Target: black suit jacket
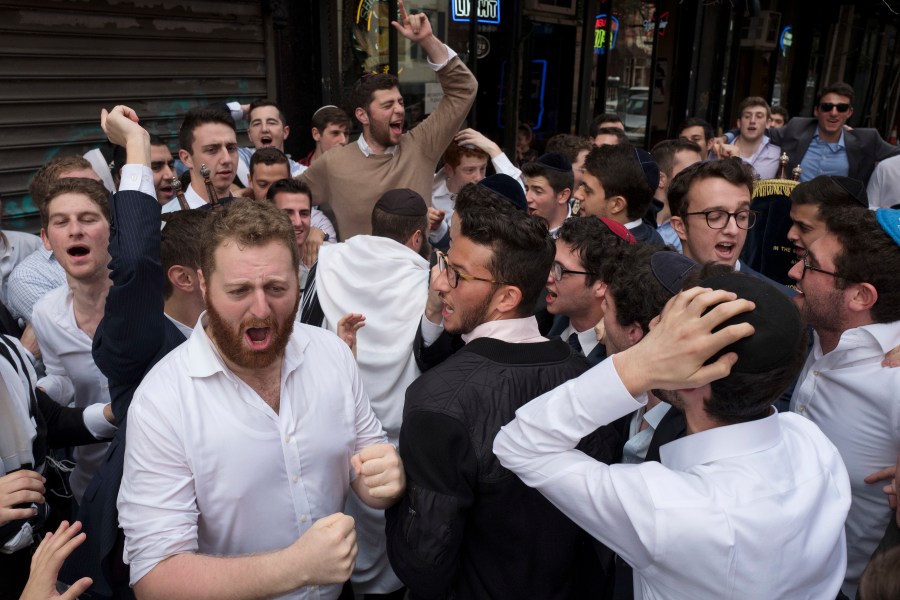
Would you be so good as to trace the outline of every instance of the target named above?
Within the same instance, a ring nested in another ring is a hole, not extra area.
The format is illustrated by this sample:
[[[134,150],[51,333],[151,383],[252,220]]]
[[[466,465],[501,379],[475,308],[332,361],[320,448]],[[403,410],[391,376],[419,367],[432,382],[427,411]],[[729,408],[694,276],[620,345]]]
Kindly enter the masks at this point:
[[[107,296],[104,316],[96,331],[93,342],[93,358],[100,371],[107,377],[113,409],[119,428],[98,471],[85,492],[78,516],[88,537],[66,562],[60,579],[70,583],[85,575],[94,578],[89,597],[133,597],[128,586],[128,570],[122,563],[120,534],[116,501],[123,470],[128,408],[135,390],[149,370],[162,358],[187,339],[164,314],[163,284],[165,275],[160,262],[160,206],[156,199],[140,192],[118,192],[110,201],[111,228],[109,245],[112,286]]]
[[[844,129],[844,138],[848,161],[848,176],[867,184],[877,162],[900,153],[900,147],[890,144],[883,140],[877,130],[868,128],[858,128],[851,130]],[[782,151],[788,154],[789,160],[786,177],[790,178],[793,168],[801,162],[818,127],[818,120],[814,118],[794,117],[784,127],[768,129],[767,134],[773,143],[781,147]]]

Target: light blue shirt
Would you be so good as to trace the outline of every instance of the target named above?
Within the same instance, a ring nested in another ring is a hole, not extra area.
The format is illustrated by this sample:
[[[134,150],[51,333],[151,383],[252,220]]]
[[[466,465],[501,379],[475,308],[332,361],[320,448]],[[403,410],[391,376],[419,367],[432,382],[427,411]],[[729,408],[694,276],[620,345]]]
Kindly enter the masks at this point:
[[[835,143],[828,143],[821,140],[817,129],[800,164],[802,170],[800,181],[806,182],[820,175],[832,175],[847,176],[849,171],[849,163],[845,145],[844,134],[842,130],[840,140]]]

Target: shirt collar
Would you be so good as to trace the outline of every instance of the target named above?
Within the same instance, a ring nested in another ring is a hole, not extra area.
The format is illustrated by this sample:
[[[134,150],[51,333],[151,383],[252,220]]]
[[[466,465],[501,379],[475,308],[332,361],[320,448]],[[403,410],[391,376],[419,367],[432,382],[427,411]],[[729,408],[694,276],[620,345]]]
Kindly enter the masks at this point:
[[[832,143],[826,142],[820,138],[819,130],[817,126],[813,137],[813,141],[817,141],[822,144],[831,145],[835,145],[839,148],[845,148],[845,140],[844,136],[845,132],[843,128],[842,128],[840,137],[837,143]]]
[[[529,343],[547,341],[545,337],[541,336],[536,318],[532,316],[523,318],[505,319],[487,322],[477,326],[470,332],[461,336],[466,345],[477,338],[488,337],[510,343]]]
[[[641,218],[625,223],[624,226],[629,230],[631,230],[641,225],[643,221]]]
[[[660,449],[661,462],[665,466],[677,471],[686,471],[694,467],[729,458],[757,453],[769,449],[781,440],[781,428],[777,411],[771,408],[769,416],[753,421],[718,427],[689,435],[664,445]]]
[[[667,413],[672,407],[669,403],[662,401],[644,414],[643,418],[650,426],[654,431],[658,428],[659,424]]]
[[[365,140],[365,137],[362,133],[357,139],[357,143],[360,150],[366,158],[374,154],[374,152]],[[386,148],[385,153],[393,155],[396,155],[399,150],[399,145],[394,145]]]

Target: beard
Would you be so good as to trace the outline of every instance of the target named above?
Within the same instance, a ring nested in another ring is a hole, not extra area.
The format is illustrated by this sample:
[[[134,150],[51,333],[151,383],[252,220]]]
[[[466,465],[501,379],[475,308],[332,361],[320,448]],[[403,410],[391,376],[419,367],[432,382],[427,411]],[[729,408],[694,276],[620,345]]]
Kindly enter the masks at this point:
[[[451,334],[465,334],[469,333],[476,327],[488,321],[488,314],[490,305],[493,298],[493,293],[487,295],[482,302],[478,305],[460,312],[458,308],[455,308],[455,314],[458,318],[459,322],[457,326],[448,326],[445,321],[445,330]]]
[[[370,118],[370,124],[369,133],[373,141],[385,148],[392,146],[398,143],[397,141],[393,140],[389,124],[381,123]]]
[[[843,325],[841,305],[844,290],[832,290],[827,293],[814,299],[804,294],[803,301],[800,305],[800,314],[803,322],[817,331],[843,331]]]
[[[208,332],[221,354],[229,361],[242,368],[249,369],[266,368],[281,357],[292,333],[294,321],[299,305],[299,296],[289,317],[285,322],[280,323],[271,315],[265,319],[247,318],[236,327],[224,319],[211,301],[207,300]],[[251,328],[270,328],[271,341],[268,347],[262,350],[253,350],[244,343],[245,332]]]

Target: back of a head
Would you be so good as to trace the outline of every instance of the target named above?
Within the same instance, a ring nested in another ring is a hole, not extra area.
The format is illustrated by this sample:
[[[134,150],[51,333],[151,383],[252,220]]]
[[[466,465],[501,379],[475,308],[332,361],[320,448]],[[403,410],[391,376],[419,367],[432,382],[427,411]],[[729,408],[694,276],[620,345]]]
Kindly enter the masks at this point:
[[[523,317],[530,314],[546,283],[548,274],[555,256],[555,245],[543,220],[534,218],[518,210],[509,202],[487,188],[474,184],[468,184],[459,192],[455,209],[459,219],[461,235],[475,243],[490,248],[492,252],[492,259],[487,267],[495,279],[506,282],[519,288],[522,294],[522,299],[518,307],[518,316]]]
[[[591,275],[586,276],[586,285],[591,285],[598,280],[607,282],[619,263],[622,255],[631,244],[611,231],[610,227],[598,218],[591,217],[567,219],[557,231],[557,241],[567,244],[580,259],[584,267]]]
[[[900,548],[896,546],[885,551],[875,553],[862,575],[857,597],[861,600],[895,600],[900,597]]]
[[[827,211],[823,216],[828,232],[837,238],[842,248],[834,258],[835,271],[842,276],[834,278],[837,289],[844,289],[854,283],[869,283],[877,290],[877,299],[870,310],[872,323],[887,323],[900,320],[900,252],[900,243],[890,236],[881,225],[875,213],[861,206],[850,206],[839,210]],[[898,215],[892,219],[894,228],[900,230],[900,211],[894,210],[887,214]]]
[[[668,202],[672,214],[684,218],[689,209],[688,194],[692,186],[699,181],[711,178],[720,178],[735,186],[746,187],[752,197],[755,175],[753,169],[739,158],[735,157],[726,159],[708,161],[696,163],[686,168],[674,177],[668,189]]]
[[[242,247],[260,247],[272,242],[282,243],[291,254],[293,270],[299,273],[300,257],[294,231],[288,218],[272,203],[260,202],[250,199],[237,199],[228,204],[218,206],[211,210],[203,229],[201,242],[200,267],[204,277],[208,282],[215,269],[215,251],[225,240],[232,240]]]
[[[338,107],[333,105],[328,105],[320,108],[313,114],[311,121],[311,127],[316,129],[321,132],[325,130],[328,126],[333,124],[349,129],[353,126],[350,118],[345,111]]]
[[[427,235],[428,224],[427,215],[427,206],[423,198],[415,191],[408,189],[396,189],[385,192],[375,205],[371,214],[372,235],[378,237],[385,237],[404,245],[416,231],[421,231],[423,236]]]
[[[658,143],[652,148],[650,152],[658,164],[660,171],[671,179],[675,163],[675,157],[678,152],[685,151],[695,152],[699,155],[702,153],[701,148],[694,142],[690,140],[682,138],[664,140]]]
[[[558,134],[551,137],[547,142],[545,148],[545,153],[560,153],[567,157],[570,163],[576,163],[578,159],[578,155],[583,151],[590,151],[593,146],[588,139],[579,136],[568,134]]]
[[[227,112],[219,108],[205,106],[200,107],[194,107],[187,112],[179,130],[179,148],[184,150],[190,154],[193,154],[194,131],[196,128],[209,123],[215,123],[224,125],[236,131],[236,125],[231,115]]]
[[[443,159],[445,163],[454,169],[459,166],[463,157],[472,157],[483,160],[488,163],[490,156],[484,151],[476,147],[460,145],[455,141],[451,141],[447,147],[443,155]]]
[[[45,198],[38,206],[40,214],[42,228],[46,229],[49,223],[50,205],[55,198],[64,194],[79,194],[87,197],[96,204],[107,221],[110,221],[109,200],[109,192],[102,183],[92,179],[82,178],[64,178],[53,181],[47,190]]]
[[[164,274],[173,266],[182,266],[193,270],[200,269],[201,237],[205,223],[211,212],[207,210],[186,210],[165,214],[165,224],[160,235],[160,258]],[[174,290],[169,278],[164,277],[164,299],[170,298]]]
[[[61,175],[71,171],[92,169],[91,163],[79,155],[57,157],[52,159],[39,168],[29,184],[29,192],[35,205],[39,207],[46,199],[50,186],[59,179]]]
[[[625,126],[624,125],[621,118],[615,113],[602,113],[593,119],[589,129],[589,137],[593,138],[597,136],[601,127],[617,124]]]
[[[795,379],[806,359],[807,347],[807,332],[801,321],[798,309],[788,296],[771,284],[756,277],[737,272],[722,273],[722,265],[711,266],[716,275],[706,278],[702,272],[700,286],[734,292],[739,299],[751,300],[756,305],[753,310],[737,315],[720,325],[719,329],[735,324],[749,322],[754,328],[754,333],[724,348],[709,360],[708,365],[727,352],[736,352],[738,358],[729,375],[711,383],[711,394],[705,405],[705,411],[709,416],[723,424],[733,424],[762,418],[770,413],[772,405]]]
[[[351,92],[350,101],[350,109],[355,113],[356,109],[360,108],[367,110],[374,97],[375,92],[379,90],[387,90],[399,88],[399,79],[393,74],[380,73],[370,74],[367,73],[360,77],[355,84]]]
[[[708,140],[712,138],[714,133],[712,125],[702,118],[696,117],[689,117],[680,124],[676,132],[677,135],[681,135],[684,130],[693,127],[702,127],[704,132],[705,139]]]
[[[625,198],[628,206],[627,217],[631,220],[642,218],[646,212],[652,200],[654,190],[650,186],[634,149],[629,145],[605,145],[594,148],[585,159],[584,167],[585,171],[598,179],[607,198],[620,195]]]

